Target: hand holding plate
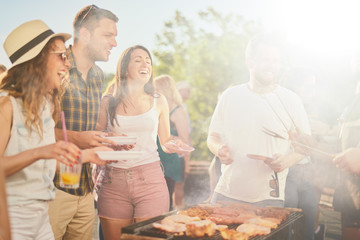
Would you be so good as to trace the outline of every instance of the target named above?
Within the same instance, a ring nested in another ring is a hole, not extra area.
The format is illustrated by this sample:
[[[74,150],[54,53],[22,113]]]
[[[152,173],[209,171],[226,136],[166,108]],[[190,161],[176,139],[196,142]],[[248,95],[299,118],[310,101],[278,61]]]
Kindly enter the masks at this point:
[[[194,148],[188,145],[183,142],[178,138],[177,139],[173,139],[169,141],[162,145],[164,151],[168,153],[174,153],[183,154],[191,152],[195,150]]]

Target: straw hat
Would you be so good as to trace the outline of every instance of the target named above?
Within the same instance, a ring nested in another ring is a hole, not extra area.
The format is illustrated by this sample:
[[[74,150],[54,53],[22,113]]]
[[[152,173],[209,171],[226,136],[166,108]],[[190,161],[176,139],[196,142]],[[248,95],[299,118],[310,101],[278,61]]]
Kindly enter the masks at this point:
[[[7,37],[4,42],[3,46],[9,58],[12,63],[12,67],[30,60],[37,56],[41,51],[48,41],[53,38],[58,36],[62,36],[66,42],[72,35],[65,33],[59,33],[55,34],[43,21],[39,20],[33,20],[25,23],[19,26],[12,31]]]

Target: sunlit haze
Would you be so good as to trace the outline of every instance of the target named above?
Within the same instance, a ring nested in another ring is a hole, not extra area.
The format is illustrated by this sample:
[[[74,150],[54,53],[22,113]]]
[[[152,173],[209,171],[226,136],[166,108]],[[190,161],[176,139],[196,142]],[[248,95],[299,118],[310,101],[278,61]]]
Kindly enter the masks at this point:
[[[347,55],[358,50],[360,41],[359,28],[360,16],[357,12],[360,4],[354,0],[331,1],[321,0],[312,1],[308,0],[297,1],[265,0],[254,0],[250,1],[240,0],[198,0],[194,1],[182,0],[155,0],[151,1],[143,0],[132,1],[128,0],[96,0],[92,1],[78,0],[74,1],[66,0],[59,2],[40,0],[34,1],[19,0],[15,1],[4,1],[2,4],[0,40],[1,46],[12,29],[27,21],[35,19],[43,19],[56,33],[61,31],[72,33],[72,21],[77,11],[85,5],[94,4],[112,11],[119,17],[118,30],[118,47],[112,50],[110,60],[105,63],[97,63],[107,72],[114,72],[117,60],[123,50],[134,44],[141,44],[153,50],[155,46],[155,34],[161,33],[165,21],[171,20],[174,16],[177,9],[196,24],[197,12],[211,6],[223,14],[234,13],[242,16],[247,20],[253,20],[261,24],[269,31],[277,30],[284,33],[294,44],[297,48],[309,50],[316,57],[321,55],[327,58],[331,56],[335,57]],[[0,62],[9,68],[11,65],[2,47],[0,47]]]

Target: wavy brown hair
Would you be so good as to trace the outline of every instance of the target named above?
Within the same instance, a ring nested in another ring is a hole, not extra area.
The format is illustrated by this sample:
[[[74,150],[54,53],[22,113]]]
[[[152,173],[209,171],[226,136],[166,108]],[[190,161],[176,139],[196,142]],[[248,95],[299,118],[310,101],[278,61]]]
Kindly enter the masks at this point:
[[[60,105],[61,98],[64,92],[64,88],[62,87],[49,92],[48,87],[48,80],[46,77],[47,72],[46,72],[49,54],[50,51],[54,51],[54,40],[57,39],[65,40],[61,37],[56,37],[49,40],[42,50],[35,58],[13,67],[9,69],[6,76],[2,80],[0,86],[0,91],[6,91],[9,95],[22,100],[23,104],[23,112],[25,119],[25,126],[30,132],[35,131],[42,137],[43,135],[43,127],[40,115],[43,109],[45,98],[49,99],[52,102],[53,112],[52,116],[55,121],[59,120],[61,106]]]
[[[116,75],[116,80],[115,87],[113,95],[110,99],[109,104],[109,111],[108,109],[110,123],[111,123],[113,127],[116,120],[116,109],[119,104],[122,103],[124,107],[126,113],[126,105],[123,100],[128,96],[129,92],[128,93],[127,73],[131,55],[135,49],[141,49],[147,52],[151,60],[151,66],[152,64],[152,58],[149,50],[144,47],[140,45],[136,45],[129,48],[124,51],[119,59],[117,66]],[[148,94],[154,96],[153,73],[152,73],[150,78],[148,82],[144,86],[144,91]]]
[[[154,81],[156,91],[158,91],[162,90],[163,94],[166,98],[169,104],[171,103],[175,105],[182,105],[182,98],[178,90],[177,90],[175,82],[173,78],[169,75],[164,74],[155,78]]]

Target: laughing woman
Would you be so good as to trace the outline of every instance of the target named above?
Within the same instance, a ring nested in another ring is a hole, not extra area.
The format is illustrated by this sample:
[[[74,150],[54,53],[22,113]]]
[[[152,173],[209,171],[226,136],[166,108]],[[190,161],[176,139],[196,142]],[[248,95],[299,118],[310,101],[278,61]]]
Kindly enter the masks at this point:
[[[169,210],[169,197],[164,175],[161,168],[156,141],[158,135],[164,151],[171,152],[183,153],[182,148],[190,148],[180,140],[174,142],[170,136],[169,109],[165,97],[154,93],[152,67],[152,61],[150,53],[145,47],[137,45],[129,48],[120,57],[117,68],[115,90],[113,95],[103,97],[98,123],[98,130],[105,130],[137,137],[137,141],[132,151],[142,151],[142,156],[135,160],[121,161],[106,167],[104,182],[99,191],[98,204],[98,210],[105,239],[118,239],[121,234],[121,228],[135,222],[142,221],[163,214]]]
[[[55,188],[53,184],[53,179],[56,168],[56,160],[68,164],[78,161],[80,151],[75,145],[60,141],[55,144],[54,127],[54,119],[58,119],[60,106],[59,100],[63,91],[61,84],[69,66],[65,53],[65,41],[72,36],[64,33],[55,34],[46,24],[39,20],[34,20],[25,23],[13,30],[6,39],[4,45],[5,50],[13,65],[4,76],[0,85],[0,130],[1,134],[0,143],[0,160],[6,176],[6,186],[8,209],[12,235],[12,239],[54,239],[48,216],[48,201],[55,197]]]

